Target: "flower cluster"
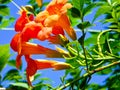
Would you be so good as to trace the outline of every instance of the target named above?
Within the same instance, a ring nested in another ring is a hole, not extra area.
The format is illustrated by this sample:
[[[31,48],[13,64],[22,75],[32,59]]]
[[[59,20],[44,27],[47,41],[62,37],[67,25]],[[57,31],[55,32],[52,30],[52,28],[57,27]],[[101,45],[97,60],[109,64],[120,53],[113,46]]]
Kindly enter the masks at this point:
[[[48,48],[45,47],[38,44],[29,42],[32,39],[37,39],[41,41],[47,40],[53,44],[59,44],[61,45],[62,43],[60,39],[60,35],[61,36],[65,39],[66,39],[65,32],[70,36],[70,38],[74,40],[76,39],[76,35],[74,29],[71,27],[69,19],[66,13],[68,11],[66,10],[70,8],[73,6],[69,3],[67,3],[67,0],[52,0],[48,5],[45,10],[39,13],[35,16],[32,14],[27,14],[27,11],[23,10],[21,13],[21,15],[17,20],[15,24],[15,31],[17,32],[13,38],[12,39],[10,45],[13,50],[18,53],[17,57],[16,58],[16,68],[17,66],[18,70],[21,65],[21,57],[24,56],[27,63],[26,74],[27,74],[27,78],[29,85],[32,85],[31,82],[33,79],[34,75],[37,71],[37,70],[49,68],[53,68],[54,70],[58,70],[70,68],[71,66],[68,64],[64,62],[60,62],[52,60],[47,60],[33,59],[30,57],[34,54],[43,54],[50,58],[62,58],[64,54],[65,55],[68,55],[68,53],[64,51],[59,50],[55,50]]]

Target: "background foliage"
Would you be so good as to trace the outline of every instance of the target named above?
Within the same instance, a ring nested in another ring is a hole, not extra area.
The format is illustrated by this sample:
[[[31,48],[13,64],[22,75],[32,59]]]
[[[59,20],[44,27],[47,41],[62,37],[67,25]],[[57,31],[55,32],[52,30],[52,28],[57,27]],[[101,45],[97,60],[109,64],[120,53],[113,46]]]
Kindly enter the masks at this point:
[[[10,53],[10,49],[9,45],[0,45],[0,86],[3,87],[5,86],[1,83],[7,82],[5,81],[10,82],[8,86],[6,87],[10,90],[41,90],[45,89],[46,90],[62,90],[66,88],[68,89],[66,90],[119,90],[120,88],[120,42],[120,1],[118,0],[69,0],[70,4],[71,2],[73,6],[69,11],[68,9],[68,14],[71,21],[71,25],[77,30],[80,32],[76,31],[78,39],[75,41],[71,41],[64,46],[71,54],[71,57],[65,57],[66,62],[70,64],[75,68],[66,70],[64,76],[60,77],[61,78],[61,82],[57,87],[53,87],[49,84],[44,82],[46,81],[50,82],[50,78],[41,78],[41,74],[37,73],[35,76],[35,82],[37,82],[34,88],[29,87],[26,81],[25,74],[21,75],[20,71],[18,71],[15,67],[15,60],[10,60],[10,57],[13,55]],[[8,6],[7,5],[12,1],[10,0],[0,0],[0,27],[1,29],[8,26],[15,21],[14,17],[10,16],[10,10]],[[100,85],[96,83],[89,83],[90,79],[91,80],[94,73],[100,76],[105,75],[109,75],[109,77],[105,79],[105,83],[101,85]],[[41,7],[38,6],[35,0],[30,0],[27,3],[34,7],[34,14],[35,14],[43,10],[44,8],[49,2],[44,2]],[[2,75],[1,71],[5,69],[6,64],[13,68],[12,69],[6,72],[5,76],[2,77]],[[92,30],[93,27],[96,27],[96,23],[100,23],[104,29],[100,30]],[[26,8],[31,12],[33,12],[30,8]],[[88,16],[90,19],[86,19]],[[92,14],[92,17],[90,17],[89,16]],[[104,18],[99,18],[102,17]]]

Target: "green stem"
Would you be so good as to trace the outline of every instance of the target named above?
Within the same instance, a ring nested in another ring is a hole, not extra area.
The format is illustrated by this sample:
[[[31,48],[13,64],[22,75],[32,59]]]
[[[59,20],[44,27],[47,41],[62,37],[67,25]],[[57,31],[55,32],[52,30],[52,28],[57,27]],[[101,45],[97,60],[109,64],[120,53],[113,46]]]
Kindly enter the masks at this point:
[[[91,71],[88,72],[90,73],[85,73],[83,76],[79,77],[68,83],[63,86],[62,86],[56,90],[62,90],[66,88],[75,82],[81,79],[89,76],[95,73],[103,70],[115,65],[120,64],[120,61],[115,61],[117,62],[114,62],[105,66],[101,67]]]
[[[103,34],[107,32],[112,31],[112,29],[107,29],[109,30],[105,30],[100,33],[97,38],[97,40],[98,50],[101,56],[103,57],[102,50],[100,43],[100,39]]]
[[[94,57],[94,59],[95,60],[114,60],[118,58],[120,59],[120,57],[115,56],[117,57],[113,56],[109,55],[111,56],[103,57],[95,57],[93,55],[93,58],[91,58],[87,57],[87,60],[93,60]],[[70,46],[68,46],[68,50],[73,54],[76,56],[78,55],[76,50]],[[80,53],[79,52],[79,56],[81,59],[85,59],[85,56]],[[68,59],[70,59],[69,57]]]

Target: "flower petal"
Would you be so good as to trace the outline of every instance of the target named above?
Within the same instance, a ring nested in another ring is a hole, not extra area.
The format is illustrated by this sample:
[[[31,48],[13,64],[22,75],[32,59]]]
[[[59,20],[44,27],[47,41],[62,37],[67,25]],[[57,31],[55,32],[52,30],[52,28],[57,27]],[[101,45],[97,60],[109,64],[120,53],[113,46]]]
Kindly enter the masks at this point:
[[[51,15],[46,18],[44,22],[44,25],[48,27],[50,27],[56,25],[57,21],[58,23],[59,15],[54,14],[56,15]]]
[[[27,67],[26,71],[28,84],[32,86],[31,81],[33,80],[34,76],[37,71],[37,67],[35,61],[29,57],[27,57],[25,58],[30,60],[27,60]]]
[[[51,36],[48,38],[48,41],[52,44],[56,44],[64,46],[69,42],[67,38],[64,36],[60,34],[59,35]]]
[[[45,27],[40,31],[39,32],[37,35],[37,38],[42,41],[43,41],[49,38],[51,33],[52,33],[52,28],[50,27]]]
[[[56,35],[60,34],[64,35],[64,32],[62,27],[60,26],[55,25],[54,27],[53,25],[52,32],[55,36]]]
[[[29,20],[27,16],[26,11],[23,11],[22,14],[18,19],[15,24],[15,31],[18,32],[18,31],[22,31],[26,23],[28,23]]]
[[[30,21],[32,22],[27,23],[24,28],[22,32],[21,31],[21,35],[22,41],[27,41],[33,38],[37,38],[37,35],[38,33],[43,27],[41,23],[35,23],[34,21]]]
[[[43,54],[50,58],[61,58],[62,56],[62,54],[55,50],[50,49],[39,45],[37,44],[30,43],[26,42],[24,42],[23,44],[22,42],[22,47],[21,54],[24,55],[37,54]]]
[[[49,15],[57,14],[61,14],[62,12],[61,11],[62,7],[66,4],[67,0],[53,0],[47,5],[46,10],[51,14]]]
[[[21,63],[21,59],[22,55],[17,55],[16,60],[16,67],[19,69],[21,65],[22,61]]]
[[[58,62],[60,63],[57,63],[53,65],[54,69],[55,70],[59,70],[70,69],[71,67],[71,65],[63,62]]]
[[[17,52],[18,50],[18,42],[20,37],[20,33],[16,33],[18,34],[15,34],[10,43],[10,47],[15,51]]]
[[[58,23],[61,27],[65,29],[68,35],[74,40],[76,40],[76,34],[73,28],[71,27],[69,19],[66,14],[62,14],[64,15],[61,15],[58,21]]]
[[[42,69],[53,68],[53,65],[57,63],[56,61],[50,60],[35,60],[36,66],[37,64],[37,69],[40,69],[38,70]]]
[[[38,14],[37,15],[35,19],[35,22],[42,23],[43,24],[45,19],[49,16],[49,15],[48,11],[45,10],[43,11]]]

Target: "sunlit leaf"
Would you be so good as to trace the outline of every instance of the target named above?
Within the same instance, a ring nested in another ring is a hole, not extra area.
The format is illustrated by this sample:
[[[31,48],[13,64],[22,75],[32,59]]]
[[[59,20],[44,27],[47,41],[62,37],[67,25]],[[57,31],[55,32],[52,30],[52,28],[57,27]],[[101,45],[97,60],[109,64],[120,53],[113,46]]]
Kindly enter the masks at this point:
[[[2,70],[5,66],[7,63],[10,56],[10,52],[9,45],[7,44],[3,45],[0,45],[0,71],[2,71]]]
[[[19,88],[20,87],[28,89],[28,87],[29,87],[27,83],[21,82],[17,82],[15,83],[11,83],[12,86],[15,86]]]
[[[98,32],[94,33],[91,33],[90,37],[85,40],[85,45],[88,46],[92,44],[96,44],[97,43],[97,39],[96,39],[98,35]]]
[[[0,24],[0,28],[4,28],[12,24],[15,20],[15,18],[13,17],[11,17],[7,19],[3,18]]]
[[[75,8],[76,8],[80,11],[82,11],[84,6],[84,1],[86,0],[72,0],[72,2]]]
[[[2,19],[2,23],[0,24],[0,28],[2,28],[6,27],[10,24],[8,19]]]
[[[10,13],[10,11],[8,7],[4,5],[0,5],[0,15],[4,16],[8,16]]]
[[[4,80],[17,80],[21,78],[21,76],[19,74],[18,70],[14,69],[12,69],[8,71],[5,75],[3,79]]]

